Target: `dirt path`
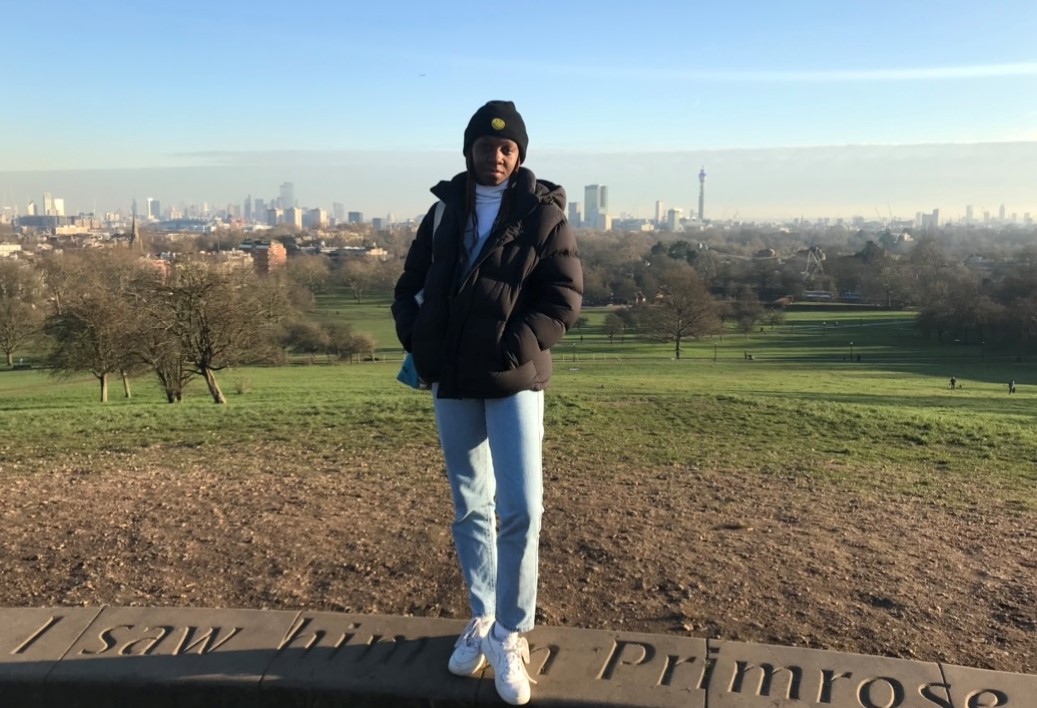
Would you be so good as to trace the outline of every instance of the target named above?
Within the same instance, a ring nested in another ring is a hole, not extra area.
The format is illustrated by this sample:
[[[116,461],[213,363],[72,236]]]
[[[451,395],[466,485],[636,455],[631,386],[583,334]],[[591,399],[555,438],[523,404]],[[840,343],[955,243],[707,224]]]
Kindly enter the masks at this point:
[[[829,484],[791,476],[769,477],[728,471],[675,468],[618,471],[611,482],[598,481],[592,471],[548,460],[546,508],[541,554],[540,623],[552,625],[682,634],[932,660],[1005,671],[1037,673],[1037,514],[1000,509],[949,510],[918,500],[876,494],[867,498],[838,493]],[[0,606],[157,605],[325,610],[466,618],[467,606],[449,535],[450,503],[437,452],[415,450],[339,460],[321,452],[273,447],[206,458],[200,450],[164,450],[68,459],[0,471]]]

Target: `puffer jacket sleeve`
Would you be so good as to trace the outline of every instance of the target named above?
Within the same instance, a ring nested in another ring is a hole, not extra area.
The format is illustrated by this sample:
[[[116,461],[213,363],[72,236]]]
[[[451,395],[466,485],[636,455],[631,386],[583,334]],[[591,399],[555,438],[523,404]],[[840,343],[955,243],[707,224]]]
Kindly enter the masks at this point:
[[[403,271],[396,283],[394,291],[394,301],[391,307],[398,339],[405,350],[411,352],[411,334],[421,306],[414,297],[424,288],[425,279],[432,262],[432,236],[435,206],[433,205],[422,221],[410,246],[406,257]]]
[[[540,257],[524,286],[523,305],[519,315],[508,323],[502,344],[505,353],[517,367],[559,343],[567,331],[575,324],[581,310],[583,287],[583,276],[575,236],[563,216],[559,213],[556,225],[551,228],[544,240]]]

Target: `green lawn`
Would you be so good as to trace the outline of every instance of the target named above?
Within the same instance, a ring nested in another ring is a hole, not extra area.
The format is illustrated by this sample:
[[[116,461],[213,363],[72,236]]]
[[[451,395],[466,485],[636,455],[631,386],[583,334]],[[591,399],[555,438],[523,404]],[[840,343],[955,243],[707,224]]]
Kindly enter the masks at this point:
[[[744,360],[749,353],[755,361],[771,359],[826,361],[856,360],[859,355],[863,364],[875,359],[946,364],[953,368],[983,363],[992,358],[1014,360],[1016,351],[1001,351],[975,343],[940,343],[934,338],[926,338],[914,326],[915,312],[857,311],[826,311],[816,306],[806,311],[790,310],[785,323],[775,327],[763,325],[747,336],[736,331],[730,322],[722,335],[682,343],[682,358],[717,360]],[[588,323],[572,333],[556,350],[556,355],[568,360],[652,358],[669,359],[674,356],[674,344],[646,340],[633,334],[610,341],[602,327],[610,309],[596,306],[582,312]],[[379,356],[385,358],[401,357],[390,313],[391,299],[387,296],[367,298],[359,304],[343,293],[320,295],[318,302],[320,319],[349,323],[357,331],[374,335]]]
[[[864,489],[877,482],[910,493],[929,493],[949,501],[963,497],[979,500],[970,490],[982,481],[983,493],[1025,508],[1037,509],[1037,388],[1026,385],[1037,378],[1032,366],[1019,373],[1020,392],[1011,397],[997,381],[961,376],[965,388],[951,391],[929,366],[795,363],[758,361],[634,360],[561,361],[559,356],[548,407],[549,451],[557,460],[577,460],[605,478],[635,469],[672,465],[706,466],[759,473],[795,471]],[[412,443],[435,445],[429,394],[411,391],[394,381],[394,362],[301,366],[222,372],[230,403],[221,407],[210,403],[198,381],[182,405],[167,405],[148,379],[137,382],[132,400],[113,389],[110,403],[98,404],[93,380],[55,381],[39,371],[0,372],[0,423],[6,432],[0,447],[0,466],[13,460],[78,453],[127,452],[155,445],[192,446],[270,443],[342,450],[377,448],[389,452]],[[992,380],[1004,377],[976,369]]]
[[[323,321],[330,322],[349,323],[355,331],[369,334],[374,337],[379,352],[384,354],[399,353],[401,349],[396,337],[390,307],[393,300],[387,295],[369,297],[358,303],[350,296],[344,293],[334,293],[317,296],[318,318]]]
[[[1004,352],[981,352],[977,345],[939,344],[919,336],[906,313],[873,313],[835,320],[813,311],[790,317],[786,324],[744,337],[734,333],[686,346],[682,360],[673,359],[672,345],[634,341],[609,343],[599,329],[605,310],[588,311],[589,324],[555,349],[555,377],[548,401],[548,458],[552,463],[580,467],[604,478],[662,466],[699,466],[762,474],[800,474],[866,491],[880,487],[893,493],[924,494],[949,504],[997,503],[1037,511],[1037,365]],[[124,398],[120,383],[112,381],[109,404],[98,404],[98,386],[91,376],[57,380],[38,370],[0,371],[0,471],[21,461],[66,455],[123,454],[145,447],[272,444],[342,452],[354,449],[395,451],[412,444],[435,445],[429,395],[407,389],[393,380],[401,356],[398,348],[387,347],[375,362],[238,369],[218,373],[230,403],[214,406],[200,381],[191,383],[184,404],[168,405],[149,376],[134,381],[132,398]],[[376,330],[379,339],[392,335],[387,300],[358,304],[340,301],[324,315],[343,318],[360,331]],[[1020,392],[1009,397],[1005,382],[1015,378]],[[963,388],[949,390],[948,376],[956,375]],[[862,360],[849,357],[849,340]]]

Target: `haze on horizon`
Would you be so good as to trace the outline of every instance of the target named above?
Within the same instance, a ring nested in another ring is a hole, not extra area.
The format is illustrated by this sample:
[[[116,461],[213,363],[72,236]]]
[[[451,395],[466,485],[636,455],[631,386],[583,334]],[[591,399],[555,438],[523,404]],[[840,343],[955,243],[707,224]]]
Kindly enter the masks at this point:
[[[489,98],[512,98],[525,118],[531,138],[527,165],[542,178],[564,184],[571,200],[581,201],[584,184],[609,185],[611,214],[653,217],[656,200],[691,214],[697,201],[699,167],[707,170],[707,219],[770,219],[865,216],[909,218],[936,208],[953,219],[970,203],[975,210],[1037,215],[1037,54],[1030,39],[1037,24],[1037,3],[1017,0],[981,6],[961,2],[840,4],[810,0],[789,5],[730,2],[721,7],[697,7],[676,0],[642,3],[636,11],[604,8],[596,2],[530,3],[527,14],[478,12],[465,2],[387,4],[352,8],[325,0],[299,0],[287,22],[281,8],[234,0],[212,5],[186,0],[173,9],[133,7],[111,0],[89,3],[55,0],[47,13],[75,31],[55,32],[38,7],[22,2],[5,9],[10,54],[32,70],[7,72],[0,132],[0,204],[19,207],[47,192],[64,198],[68,212],[128,210],[132,198],[156,197],[164,204],[209,202],[213,207],[276,195],[280,182],[293,182],[300,206],[329,208],[336,201],[367,216],[411,217],[427,209],[429,185],[462,169],[461,134],[471,112]]]
[[[656,199],[691,216],[697,207],[699,166],[707,167],[706,216],[712,220],[773,220],[862,217],[912,219],[916,212],[939,209],[944,218],[961,219],[967,204],[973,205],[977,220],[985,210],[996,214],[1003,203],[1008,214],[1037,216],[1037,184],[1027,168],[1037,163],[1037,142],[1001,144],[790,148],[691,152],[599,154],[530,150],[528,166],[565,186],[570,201],[583,201],[583,185],[594,183],[609,185],[612,215],[653,218]],[[423,214],[431,202],[429,186],[463,168],[459,152],[435,151],[408,153],[345,151],[335,152],[210,155],[200,164],[178,167],[106,169],[0,173],[0,200],[22,204],[47,192],[64,197],[68,209],[75,212],[129,211],[132,199],[159,198],[164,205],[207,203],[215,209],[242,203],[247,195],[269,200],[283,181],[293,182],[299,206],[330,208],[334,202],[344,203],[348,211],[362,211],[366,218],[392,216],[399,222]],[[1014,171],[1027,179],[1005,178]]]

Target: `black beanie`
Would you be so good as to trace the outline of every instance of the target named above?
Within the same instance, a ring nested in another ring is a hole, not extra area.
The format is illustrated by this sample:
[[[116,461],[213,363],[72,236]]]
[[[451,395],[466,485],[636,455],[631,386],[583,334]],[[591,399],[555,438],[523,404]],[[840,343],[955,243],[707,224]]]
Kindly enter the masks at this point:
[[[472,117],[464,133],[463,153],[467,156],[472,145],[479,138],[485,136],[499,137],[512,140],[518,145],[520,162],[525,162],[528,139],[524,122],[512,101],[493,100],[480,107]]]

